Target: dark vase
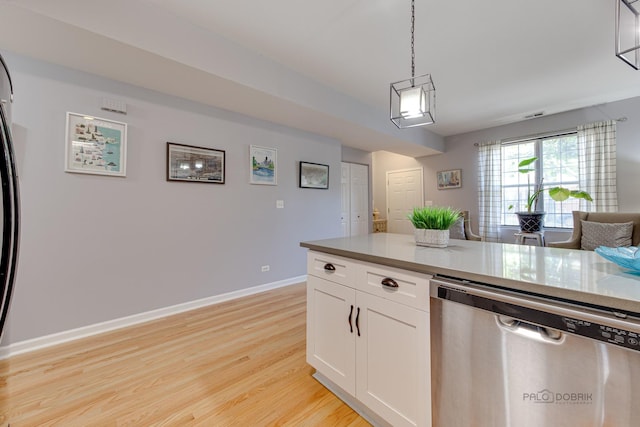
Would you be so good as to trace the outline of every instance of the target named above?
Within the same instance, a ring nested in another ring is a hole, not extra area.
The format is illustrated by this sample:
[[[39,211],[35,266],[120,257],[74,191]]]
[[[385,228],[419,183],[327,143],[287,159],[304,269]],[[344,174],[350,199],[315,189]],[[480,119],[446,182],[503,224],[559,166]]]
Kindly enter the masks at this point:
[[[542,230],[545,212],[523,212],[515,212],[518,217],[521,231],[526,233],[537,232]]]

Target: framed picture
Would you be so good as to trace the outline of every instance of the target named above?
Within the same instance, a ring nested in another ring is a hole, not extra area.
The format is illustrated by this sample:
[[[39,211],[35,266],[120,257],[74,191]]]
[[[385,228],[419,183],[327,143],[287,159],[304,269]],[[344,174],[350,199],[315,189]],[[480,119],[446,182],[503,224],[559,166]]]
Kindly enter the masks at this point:
[[[93,174],[126,177],[127,128],[126,123],[75,113],[67,112],[66,121],[65,166],[65,172]]]
[[[461,169],[454,169],[456,170],[437,171],[437,186],[439,190],[458,188],[462,187],[461,186]]]
[[[250,160],[250,184],[273,185],[277,185],[277,149],[251,145],[249,158]]]
[[[221,150],[207,148],[167,142],[167,181],[195,182],[204,183],[225,184],[225,151]]]
[[[329,165],[305,162],[301,161],[299,169],[299,188],[328,189],[329,185]]]

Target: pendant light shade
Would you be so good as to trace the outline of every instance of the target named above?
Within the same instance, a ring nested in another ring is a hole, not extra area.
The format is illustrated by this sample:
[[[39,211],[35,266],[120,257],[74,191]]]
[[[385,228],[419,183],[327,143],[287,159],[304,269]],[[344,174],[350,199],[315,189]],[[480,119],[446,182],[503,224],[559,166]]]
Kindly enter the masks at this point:
[[[640,71],[640,0],[616,0],[616,19],[615,23],[616,31],[616,55],[622,60],[635,69]]]
[[[415,52],[414,47],[415,13],[415,0],[411,0],[411,78],[390,84],[390,120],[399,128],[406,128],[431,124],[435,122],[435,89],[430,73],[415,77]]]
[[[430,74],[426,74],[421,76],[397,82],[391,84],[390,89],[390,101],[391,121],[399,128],[406,128],[431,124],[435,122],[435,88]]]

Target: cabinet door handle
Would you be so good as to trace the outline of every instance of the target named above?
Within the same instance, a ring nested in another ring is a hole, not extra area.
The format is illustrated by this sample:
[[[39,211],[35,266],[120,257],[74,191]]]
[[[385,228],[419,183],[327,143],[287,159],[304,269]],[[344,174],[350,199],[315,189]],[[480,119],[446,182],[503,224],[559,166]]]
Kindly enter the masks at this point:
[[[356,317],[355,324],[356,322],[357,335],[360,336],[359,321],[360,309],[358,306],[357,311]]]
[[[393,288],[398,288],[399,286],[397,282],[391,278],[386,278],[381,281],[381,284],[386,287]]]
[[[354,306],[352,305],[351,304],[350,313],[348,319],[349,324],[350,328],[350,333],[353,333],[352,317],[353,311]]]
[[[324,265],[324,270],[327,271],[335,271],[336,269],[334,265],[330,263],[328,263]]]

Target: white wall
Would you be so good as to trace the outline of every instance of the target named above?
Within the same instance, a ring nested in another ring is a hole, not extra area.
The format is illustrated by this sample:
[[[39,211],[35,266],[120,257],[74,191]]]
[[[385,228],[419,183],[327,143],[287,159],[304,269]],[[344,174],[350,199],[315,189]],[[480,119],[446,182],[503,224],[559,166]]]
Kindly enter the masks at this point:
[[[22,236],[16,286],[3,346],[5,345],[193,300],[305,275],[305,250],[299,247],[299,241],[339,236],[340,232],[340,172],[341,150],[340,142],[83,73],[3,52],[14,79],[15,97],[13,108],[14,133],[22,201]],[[127,178],[64,173],[65,112],[69,111],[128,122]],[[226,150],[226,185],[166,182],[166,141]],[[278,148],[278,186],[249,185],[249,144]],[[330,190],[298,189],[298,161],[330,164]],[[129,104],[127,116],[100,110],[102,97],[117,98]],[[276,200],[284,200],[285,209],[276,209]],[[269,264],[270,271],[262,274],[260,266]],[[181,85],[177,74],[174,84]]]
[[[380,180],[387,170],[400,169],[416,163],[424,167],[425,193],[425,200],[432,200],[434,204],[449,206],[470,211],[473,229],[477,231],[478,200],[477,191],[477,148],[473,143],[530,135],[543,132],[574,128],[579,125],[592,122],[627,117],[626,121],[617,123],[617,185],[620,211],[640,211],[640,141],[640,97],[630,99],[497,127],[446,138],[446,151],[442,154],[414,159],[382,152],[374,154],[374,195],[375,205],[382,213],[386,206],[386,200],[384,182]],[[436,181],[436,171],[462,168],[462,185],[461,189],[437,190]],[[567,239],[567,233],[549,231],[546,235],[549,241]],[[504,229],[503,241],[512,242],[513,229]]]

